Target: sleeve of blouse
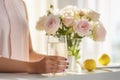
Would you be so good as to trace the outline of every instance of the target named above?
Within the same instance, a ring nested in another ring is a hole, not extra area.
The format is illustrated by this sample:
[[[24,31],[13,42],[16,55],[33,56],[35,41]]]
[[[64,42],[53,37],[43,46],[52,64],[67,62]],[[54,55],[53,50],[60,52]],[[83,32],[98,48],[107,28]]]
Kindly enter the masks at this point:
[[[33,51],[32,45],[31,36],[29,34],[29,52]],[[25,2],[23,0],[24,8],[25,6],[26,17],[29,22],[28,15],[27,8]]]
[[[28,14],[26,5],[24,1],[23,2],[25,9],[26,17],[28,21],[29,19],[28,18]]]

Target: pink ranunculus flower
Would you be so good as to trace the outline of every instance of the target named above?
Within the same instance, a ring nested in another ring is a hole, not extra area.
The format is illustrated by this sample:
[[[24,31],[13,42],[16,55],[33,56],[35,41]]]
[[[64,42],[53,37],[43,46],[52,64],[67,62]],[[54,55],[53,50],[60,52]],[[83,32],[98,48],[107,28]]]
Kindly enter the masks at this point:
[[[106,31],[102,23],[100,22],[96,23],[96,25],[94,26],[93,33],[93,40],[98,41],[104,41],[105,40],[106,32]]]
[[[78,12],[80,11],[74,6],[68,6],[64,8],[60,11],[60,16],[61,14],[62,21],[66,27],[70,27],[73,23],[75,18],[77,17],[75,16],[80,14]]]
[[[91,24],[88,24],[90,23],[86,20],[79,20],[81,21],[76,21],[73,28],[74,28],[75,32],[80,36],[82,37],[87,36],[89,36],[91,33]]]
[[[41,16],[36,25],[36,29],[39,30],[45,30],[45,25],[44,25],[47,17],[45,16],[42,17]]]
[[[60,21],[59,17],[51,14],[52,15],[47,16],[45,24],[45,30],[47,34],[55,34],[58,29],[59,29],[61,25],[60,26]]]

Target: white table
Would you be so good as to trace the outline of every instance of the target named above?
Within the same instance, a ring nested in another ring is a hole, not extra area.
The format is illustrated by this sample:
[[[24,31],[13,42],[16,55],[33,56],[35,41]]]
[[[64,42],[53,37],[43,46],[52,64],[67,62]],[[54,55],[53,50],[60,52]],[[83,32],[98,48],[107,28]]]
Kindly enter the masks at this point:
[[[0,80],[120,80],[120,69],[116,69],[118,70],[111,70],[113,71],[109,70],[111,71],[107,70],[103,71],[105,70],[96,70],[98,71],[87,73],[89,72],[83,72],[75,74],[72,73],[71,75],[71,73],[67,75],[62,76],[58,75],[60,76],[48,77],[38,74],[33,74],[19,73],[0,73]]]

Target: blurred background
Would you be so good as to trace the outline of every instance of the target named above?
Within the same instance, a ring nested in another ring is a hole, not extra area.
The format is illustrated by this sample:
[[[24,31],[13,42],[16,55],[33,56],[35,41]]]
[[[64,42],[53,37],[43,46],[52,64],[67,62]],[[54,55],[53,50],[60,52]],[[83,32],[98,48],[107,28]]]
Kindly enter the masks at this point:
[[[40,16],[44,15],[49,8],[49,5],[52,4],[53,4],[56,9],[60,9],[68,5],[72,5],[76,6],[80,9],[85,8],[89,8],[94,10],[100,13],[100,19],[103,23],[105,28],[106,28],[107,32],[106,40],[103,42],[95,42],[90,39],[89,38],[82,41],[81,46],[81,50],[80,55],[82,56],[81,59],[83,60],[87,58],[93,58],[97,59],[97,56],[98,58],[100,54],[105,53],[109,54],[111,58],[113,63],[120,63],[120,29],[120,8],[119,10],[120,4],[119,6],[120,1],[118,0],[24,0],[26,4],[29,18],[30,33],[31,33],[33,45],[34,50],[40,53],[46,54],[45,37],[45,32],[40,32],[36,31],[35,27],[38,20]]]

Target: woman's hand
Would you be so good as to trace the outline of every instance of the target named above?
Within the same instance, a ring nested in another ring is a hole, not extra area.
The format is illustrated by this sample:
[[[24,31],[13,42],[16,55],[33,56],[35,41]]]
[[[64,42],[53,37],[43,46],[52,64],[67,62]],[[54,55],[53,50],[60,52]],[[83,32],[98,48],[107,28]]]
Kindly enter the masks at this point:
[[[29,63],[29,67],[28,72],[31,73],[41,73],[39,74],[44,73],[56,73],[63,72],[67,67],[68,69],[68,63],[66,59],[66,58],[58,56],[45,56],[39,61],[31,62]]]

